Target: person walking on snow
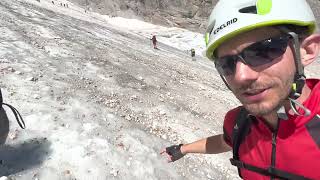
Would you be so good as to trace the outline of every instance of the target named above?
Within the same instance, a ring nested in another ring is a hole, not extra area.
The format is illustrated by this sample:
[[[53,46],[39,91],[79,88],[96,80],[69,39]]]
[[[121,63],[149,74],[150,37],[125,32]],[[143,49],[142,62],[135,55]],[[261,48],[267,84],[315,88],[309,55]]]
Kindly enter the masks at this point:
[[[195,61],[196,60],[195,57],[195,49],[193,48],[192,47],[190,51],[192,60]]]
[[[216,154],[232,150],[233,155],[230,161],[232,165],[237,166],[240,177],[251,180],[256,179],[264,180],[277,179],[320,179],[320,79],[306,79],[304,68],[316,60],[319,54],[320,44],[320,34],[315,33],[316,21],[313,13],[306,0],[220,0],[214,8],[210,16],[206,36],[207,49],[205,54],[214,64],[219,74],[226,85],[232,92],[242,105],[228,111],[224,118],[223,133],[215,135],[187,144],[174,145],[164,148],[160,153],[167,155],[169,162],[174,162],[189,153],[197,153]]]
[[[154,49],[158,49],[157,46],[157,42],[156,35],[153,35],[151,39],[150,39],[152,42]]]

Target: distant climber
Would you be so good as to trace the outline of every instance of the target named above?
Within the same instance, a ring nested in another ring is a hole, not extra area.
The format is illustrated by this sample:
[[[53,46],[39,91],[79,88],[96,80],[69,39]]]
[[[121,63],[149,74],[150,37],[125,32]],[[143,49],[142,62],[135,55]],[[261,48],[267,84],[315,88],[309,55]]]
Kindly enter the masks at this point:
[[[193,48],[191,48],[190,53],[191,51],[191,55],[192,61],[195,61],[196,60],[195,55],[195,49]]]
[[[52,4],[54,4],[54,1],[52,1]]]
[[[152,42],[154,49],[158,49],[157,44],[156,34],[155,36],[154,34],[150,40],[152,40]]]

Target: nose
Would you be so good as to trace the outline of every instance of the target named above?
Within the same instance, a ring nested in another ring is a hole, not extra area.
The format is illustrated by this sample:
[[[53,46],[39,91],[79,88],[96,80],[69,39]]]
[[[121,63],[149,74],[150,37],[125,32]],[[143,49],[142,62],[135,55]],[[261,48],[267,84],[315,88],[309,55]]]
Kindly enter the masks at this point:
[[[253,69],[247,64],[246,64],[240,60],[241,61],[237,61],[234,77],[234,79],[235,83],[240,84],[248,84],[252,82],[257,80],[259,75],[259,72]]]

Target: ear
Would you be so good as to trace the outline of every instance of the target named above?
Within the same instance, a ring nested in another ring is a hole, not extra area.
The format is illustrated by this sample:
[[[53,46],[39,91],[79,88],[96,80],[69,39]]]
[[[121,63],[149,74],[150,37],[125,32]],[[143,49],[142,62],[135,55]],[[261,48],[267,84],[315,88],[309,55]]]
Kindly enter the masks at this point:
[[[304,67],[310,64],[314,61],[315,61],[319,54],[320,48],[320,34],[313,34],[304,39],[301,45],[301,60],[302,64]]]

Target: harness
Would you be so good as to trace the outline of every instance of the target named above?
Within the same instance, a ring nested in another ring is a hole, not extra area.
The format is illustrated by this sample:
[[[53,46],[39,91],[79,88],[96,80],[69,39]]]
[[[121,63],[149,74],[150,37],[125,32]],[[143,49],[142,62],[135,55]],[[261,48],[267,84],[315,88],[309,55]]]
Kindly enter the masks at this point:
[[[275,133],[273,133],[272,138],[272,150],[271,163],[270,167],[266,169],[255,166],[244,162],[239,159],[239,149],[240,145],[244,140],[246,136],[250,131],[250,129],[254,116],[250,115],[246,109],[241,107],[240,111],[237,116],[236,123],[234,127],[232,132],[233,152],[233,158],[230,159],[231,164],[235,166],[237,166],[239,175],[242,178],[240,169],[243,168],[247,170],[255,172],[261,174],[265,176],[270,176],[271,179],[277,178],[280,179],[285,179],[304,180],[308,180],[308,178],[288,172],[280,170],[275,167],[276,153],[276,139],[278,130],[278,126],[276,129]]]

